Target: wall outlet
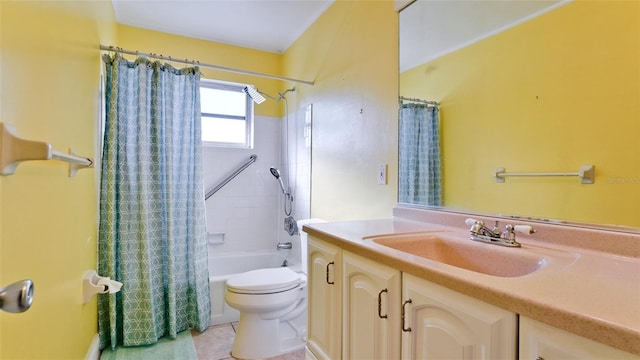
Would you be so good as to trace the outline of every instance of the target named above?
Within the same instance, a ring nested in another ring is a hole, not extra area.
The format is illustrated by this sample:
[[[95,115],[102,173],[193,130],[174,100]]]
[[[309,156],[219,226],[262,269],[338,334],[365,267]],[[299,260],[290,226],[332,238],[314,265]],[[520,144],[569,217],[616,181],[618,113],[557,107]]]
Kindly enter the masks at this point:
[[[385,164],[381,164],[378,166],[377,179],[377,183],[380,185],[386,185],[387,183],[387,165]]]

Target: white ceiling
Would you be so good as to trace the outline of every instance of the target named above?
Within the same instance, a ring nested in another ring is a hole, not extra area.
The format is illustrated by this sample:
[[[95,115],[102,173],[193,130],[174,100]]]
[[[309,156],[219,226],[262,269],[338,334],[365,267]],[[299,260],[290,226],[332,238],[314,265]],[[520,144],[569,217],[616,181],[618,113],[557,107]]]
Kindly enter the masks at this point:
[[[121,24],[163,32],[277,53],[283,53],[335,0],[112,0],[116,21]]]
[[[421,0],[415,2],[400,12],[400,71],[402,72],[446,54],[454,51],[552,10],[569,2],[569,0],[504,0],[500,1],[490,0]]]

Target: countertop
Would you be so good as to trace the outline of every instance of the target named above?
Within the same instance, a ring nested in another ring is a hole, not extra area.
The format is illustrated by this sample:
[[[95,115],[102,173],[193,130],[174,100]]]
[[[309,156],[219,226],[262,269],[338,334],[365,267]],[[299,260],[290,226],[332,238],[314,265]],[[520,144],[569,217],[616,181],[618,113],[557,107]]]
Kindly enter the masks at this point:
[[[413,255],[378,244],[367,238],[380,235],[437,230],[442,230],[468,237],[468,232],[462,216],[456,215],[443,222],[440,214],[421,213],[419,217],[402,218],[395,216],[391,219],[306,224],[303,229],[307,233],[354,253],[513,312],[590,339],[640,356],[640,259],[637,255],[640,247],[640,234],[620,234],[614,231],[603,231],[533,223],[538,232],[529,236],[518,236],[523,247],[510,250],[547,252],[562,260],[555,264],[551,262],[545,269],[517,277],[501,277],[482,274]],[[600,245],[603,236],[607,242],[617,242],[612,251],[603,251]],[[477,243],[482,246],[498,246],[489,244]],[[402,210],[395,214],[406,215]],[[451,226],[452,222],[463,226]],[[562,237],[557,242],[553,237]],[[600,238],[599,242],[591,240]]]

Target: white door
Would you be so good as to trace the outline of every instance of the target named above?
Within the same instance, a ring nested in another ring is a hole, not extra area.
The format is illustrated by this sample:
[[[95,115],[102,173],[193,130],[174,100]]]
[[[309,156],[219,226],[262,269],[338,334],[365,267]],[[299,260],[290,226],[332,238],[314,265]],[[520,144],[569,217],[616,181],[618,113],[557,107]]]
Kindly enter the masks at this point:
[[[385,266],[373,261],[347,252],[343,252],[343,270],[344,276],[343,295],[342,359],[364,359],[398,359],[401,351],[400,344],[401,339],[400,324],[400,316],[401,276],[398,270]]]
[[[307,349],[319,360],[340,359],[341,341],[341,275],[341,249],[335,246],[310,236],[308,242],[308,334]]]
[[[594,341],[539,322],[525,317],[520,316],[520,341],[519,358],[522,360],[560,360],[585,360],[608,359],[640,359],[640,356],[634,355]]]
[[[403,303],[402,307],[404,316],[402,346],[402,359],[433,359],[444,360],[481,359],[492,360],[507,359],[511,360],[516,359],[517,323],[515,314],[410,275],[403,273]]]

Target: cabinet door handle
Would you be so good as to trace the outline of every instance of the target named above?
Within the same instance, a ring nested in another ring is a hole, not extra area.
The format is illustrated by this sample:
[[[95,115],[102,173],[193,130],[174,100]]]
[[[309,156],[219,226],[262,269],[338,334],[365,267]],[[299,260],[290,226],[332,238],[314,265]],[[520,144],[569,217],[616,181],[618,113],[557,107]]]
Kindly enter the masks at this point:
[[[410,328],[405,328],[405,317],[406,313],[405,306],[412,303],[412,301],[413,300],[409,299],[405,301],[404,301],[402,306],[401,313],[402,331],[406,332],[410,332],[413,330],[409,327]]]
[[[388,293],[388,291],[386,287],[385,289],[381,290],[378,295],[378,314],[379,318],[384,319],[388,318],[389,317],[385,314],[386,315],[382,315],[382,294],[384,293]]]
[[[333,260],[332,262],[329,262],[326,266],[326,280],[327,284],[332,285],[334,284],[334,282],[329,280],[329,267],[334,264]]]

